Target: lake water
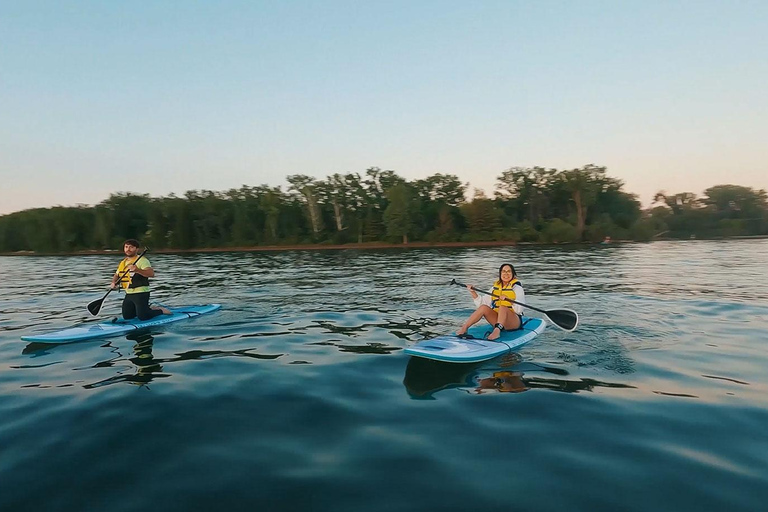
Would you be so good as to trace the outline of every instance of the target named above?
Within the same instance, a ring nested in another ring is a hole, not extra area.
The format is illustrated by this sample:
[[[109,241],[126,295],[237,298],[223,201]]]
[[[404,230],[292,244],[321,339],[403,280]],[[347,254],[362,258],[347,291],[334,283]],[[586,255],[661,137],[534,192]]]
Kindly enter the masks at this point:
[[[120,256],[1,257],[0,269],[0,510],[114,511],[157,510],[501,511],[522,510],[766,510],[768,501],[768,240],[667,242],[589,247],[539,247],[154,255],[153,299],[168,305],[223,303],[221,312],[136,335],[58,346],[27,344],[20,337],[92,320],[84,305],[102,295]],[[488,288],[502,262],[515,263],[530,304],[546,309],[568,307],[580,313],[579,329],[569,334],[552,326],[518,352],[476,365],[456,365],[409,358],[402,350],[420,340],[453,331],[473,309],[467,290],[447,284],[451,278]],[[100,319],[119,315],[120,294],[110,294]]]

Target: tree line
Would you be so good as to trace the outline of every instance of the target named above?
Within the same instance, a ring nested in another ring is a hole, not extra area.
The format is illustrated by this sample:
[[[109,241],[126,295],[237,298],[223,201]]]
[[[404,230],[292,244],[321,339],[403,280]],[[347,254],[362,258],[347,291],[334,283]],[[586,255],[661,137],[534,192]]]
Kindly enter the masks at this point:
[[[123,240],[135,237],[154,249],[185,249],[241,247],[268,245],[367,243],[371,242],[406,243],[410,241],[451,242],[500,241],[544,243],[597,242],[606,238],[645,241],[660,237],[713,237],[768,234],[768,204],[765,191],[734,185],[720,185],[707,189],[701,198],[691,193],[657,194],[652,208],[643,211],[636,195],[624,191],[623,181],[608,176],[605,166],[587,165],[567,171],[540,167],[512,167],[497,177],[493,198],[476,189],[471,199],[465,199],[469,186],[454,175],[437,173],[424,179],[408,181],[394,171],[371,167],[363,173],[334,174],[322,180],[298,173],[287,177],[288,186],[246,186],[226,191],[190,190],[181,197],[174,195],[156,198],[141,194],[117,193],[95,206],[37,208],[0,216],[0,252],[30,251],[48,253],[119,248]]]

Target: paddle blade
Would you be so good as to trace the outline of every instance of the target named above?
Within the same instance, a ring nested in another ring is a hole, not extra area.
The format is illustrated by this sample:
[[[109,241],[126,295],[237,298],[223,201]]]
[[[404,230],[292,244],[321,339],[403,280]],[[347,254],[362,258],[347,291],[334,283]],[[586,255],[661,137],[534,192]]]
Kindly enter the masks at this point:
[[[562,329],[568,331],[574,331],[578,324],[578,316],[576,312],[568,309],[559,309],[555,310],[547,310],[546,313],[547,317],[557,326]]]
[[[86,306],[90,314],[94,316],[98,315],[104,301],[113,289],[111,287],[101,299],[95,300],[91,302]]]
[[[101,298],[93,301],[88,304],[87,308],[90,314],[94,316],[98,315],[102,306],[104,299],[105,298]]]

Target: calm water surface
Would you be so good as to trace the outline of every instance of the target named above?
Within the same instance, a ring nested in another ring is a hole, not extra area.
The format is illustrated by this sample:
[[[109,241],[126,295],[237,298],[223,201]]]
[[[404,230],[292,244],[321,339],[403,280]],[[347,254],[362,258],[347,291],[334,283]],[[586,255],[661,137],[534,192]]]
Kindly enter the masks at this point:
[[[767,240],[669,242],[577,248],[514,248],[154,255],[154,299],[168,305],[223,303],[222,312],[148,332],[105,340],[57,346],[24,343],[20,336],[92,321],[84,305],[101,296],[120,256],[0,257],[0,510],[70,511],[199,510],[509,510],[766,510],[768,503],[768,246]],[[500,263],[515,263],[531,303],[545,309],[568,307],[580,312],[580,327],[570,334],[551,327],[521,351],[479,364],[455,365],[408,358],[402,350],[417,341],[454,330],[473,307],[466,290],[446,285],[451,278],[489,287]],[[115,292],[106,300],[101,320],[119,314],[120,297]]]

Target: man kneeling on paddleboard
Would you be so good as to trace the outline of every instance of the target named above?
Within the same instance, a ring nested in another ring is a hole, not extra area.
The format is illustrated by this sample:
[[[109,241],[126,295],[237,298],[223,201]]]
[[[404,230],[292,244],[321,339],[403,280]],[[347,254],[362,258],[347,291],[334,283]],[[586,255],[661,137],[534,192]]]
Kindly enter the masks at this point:
[[[149,306],[150,289],[149,284],[149,278],[154,277],[155,274],[150,262],[144,254],[138,254],[140,243],[134,239],[129,239],[124,242],[123,249],[125,257],[120,263],[110,285],[113,290],[121,285],[126,294],[122,304],[122,315],[124,319],[129,320],[137,317],[141,320],[147,320],[163,314],[171,314],[170,310],[157,306]]]
[[[498,339],[504,330],[518,330],[522,324],[523,307],[512,302],[526,303],[523,287],[517,277],[514,267],[510,264],[503,264],[499,269],[499,278],[495,283],[489,294],[481,297],[476,293],[471,284],[466,286],[470,292],[477,308],[456,333],[460,337],[466,334],[467,330],[484,317],[494,328],[486,339],[491,340]]]

